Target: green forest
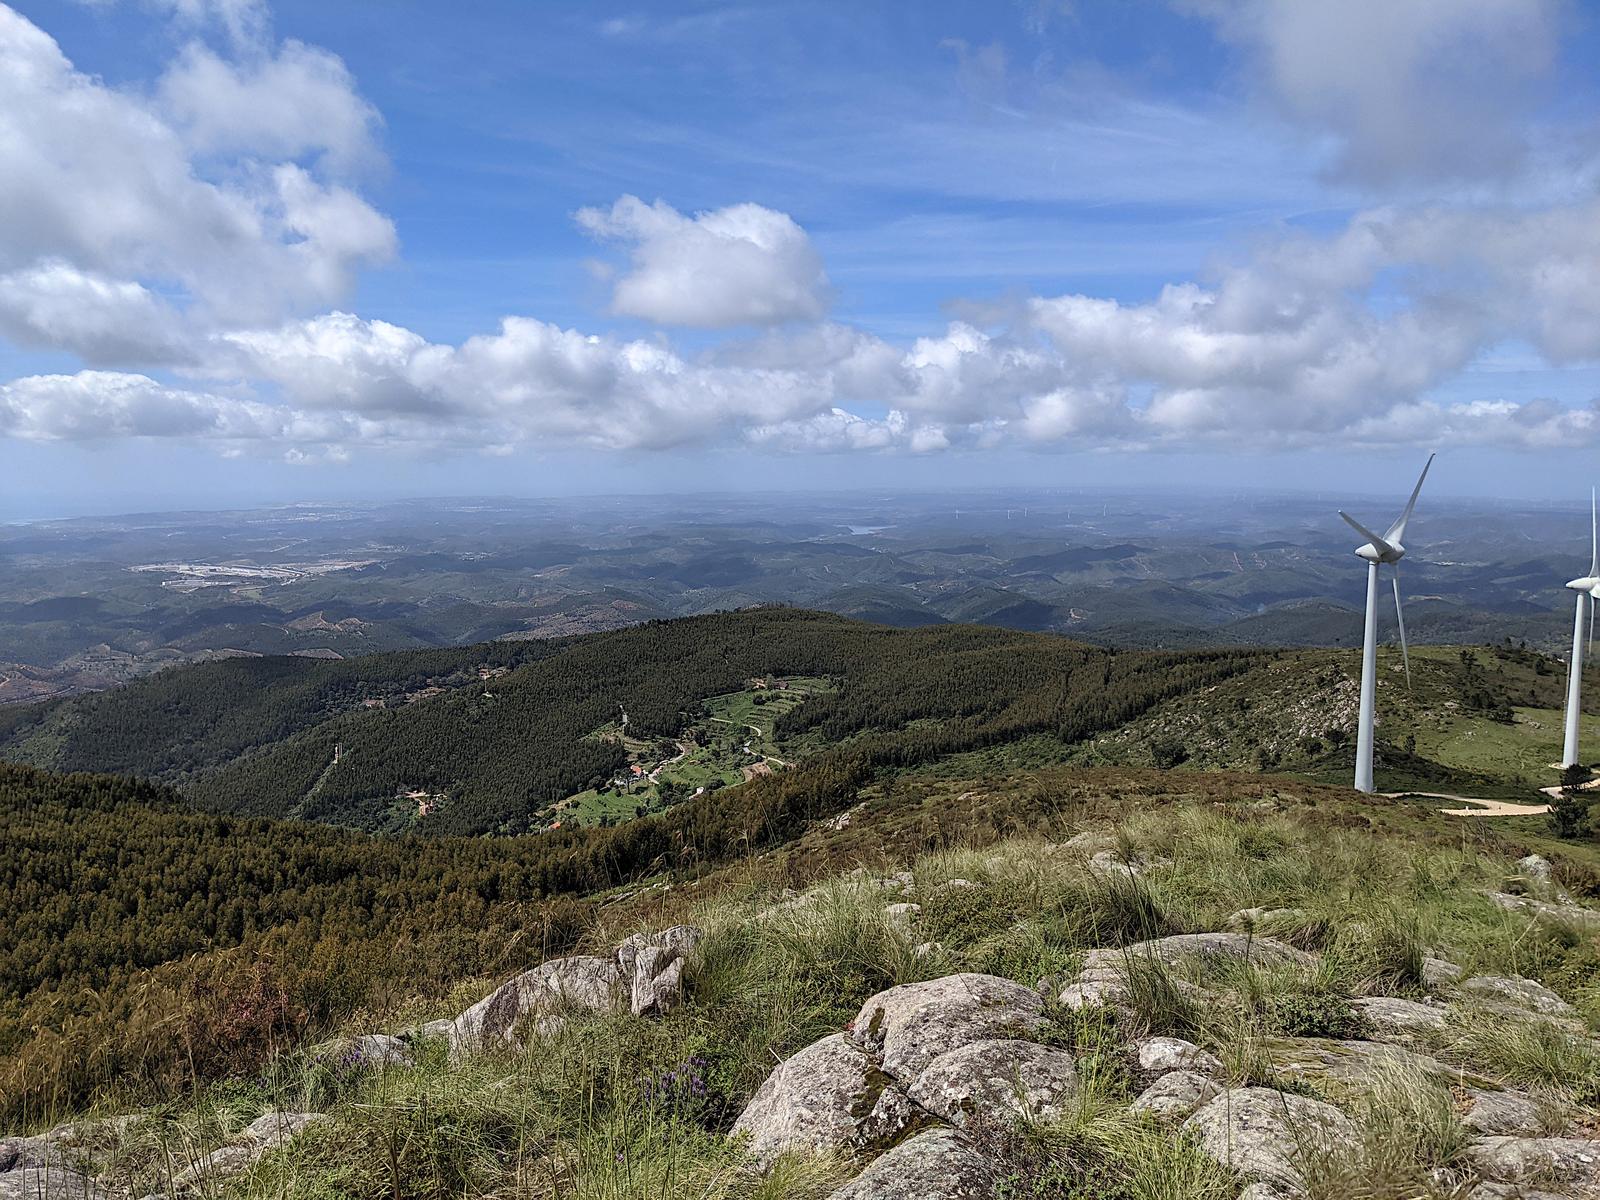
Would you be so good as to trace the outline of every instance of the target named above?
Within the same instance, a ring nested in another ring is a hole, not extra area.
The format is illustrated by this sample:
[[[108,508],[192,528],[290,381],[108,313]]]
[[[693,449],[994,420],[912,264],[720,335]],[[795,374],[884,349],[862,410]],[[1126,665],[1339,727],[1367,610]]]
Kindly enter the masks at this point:
[[[1244,671],[1258,655],[1114,653],[1040,636],[958,626],[898,632],[815,614],[773,610],[696,619],[580,639],[491,682],[500,697],[473,722],[463,715],[482,703],[483,681],[396,711],[374,709],[332,717],[355,754],[393,738],[393,750],[374,770],[414,772],[431,752],[460,805],[419,835],[382,836],[311,822],[195,808],[194,793],[220,808],[226,787],[269,786],[308,730],[191,786],[187,796],[157,783],[0,764],[0,925],[11,933],[0,950],[0,1119],[28,1107],[81,1101],[107,1082],[155,1089],[244,1069],[282,1044],[364,1011],[442,992],[457,980],[513,970],[575,945],[593,917],[585,896],[652,875],[695,873],[790,840],[853,803],[863,787],[893,771],[1043,733],[1073,740],[1115,727],[1157,704]],[[516,772],[578,770],[554,749],[522,754],[529,742],[556,741],[537,722],[548,719],[576,745],[622,698],[640,728],[669,730],[703,697],[765,670],[841,677],[842,691],[812,697],[780,720],[793,733],[816,731],[828,744],[791,769],[712,791],[623,825],[494,838],[453,836],[499,827],[527,801],[531,784]],[[224,703],[213,673],[196,668],[152,681],[195,706]],[[89,709],[97,722],[115,724],[119,708],[101,703]],[[296,704],[317,691],[294,667]],[[209,681],[185,694],[185,674]],[[362,796],[358,774],[339,786]]]
[[[392,824],[397,793],[418,788],[446,797],[415,829],[430,835],[517,834],[533,828],[538,810],[604,782],[627,762],[621,745],[589,736],[625,709],[635,737],[670,737],[695,717],[704,698],[737,690],[754,676],[826,676],[842,681],[837,694],[814,698],[784,718],[781,735],[815,731],[838,750],[821,770],[837,770],[841,761],[888,766],[1031,733],[1053,733],[1070,742],[1121,723],[1154,703],[1261,661],[1266,652],[1168,653],[1111,651],[1050,636],[971,626],[892,629],[802,610],[767,608],[648,624],[556,643],[497,643],[461,650],[396,653],[331,664],[295,659],[242,659],[171,670],[119,691],[26,710],[0,732],[0,757],[53,769],[130,773],[172,783],[200,808],[245,815],[301,818],[377,831]],[[856,748],[840,744],[873,732],[890,735]]]

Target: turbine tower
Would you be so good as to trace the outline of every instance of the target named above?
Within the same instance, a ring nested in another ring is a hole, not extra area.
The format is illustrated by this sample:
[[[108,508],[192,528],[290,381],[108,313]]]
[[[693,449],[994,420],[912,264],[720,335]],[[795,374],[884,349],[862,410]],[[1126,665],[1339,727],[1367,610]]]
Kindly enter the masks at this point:
[[[1576,592],[1574,632],[1567,693],[1563,753],[1560,766],[1564,768],[1579,764],[1579,730],[1581,715],[1581,685],[1586,646],[1586,623],[1588,648],[1592,650],[1594,630],[1594,604],[1600,597],[1600,522],[1597,518],[1595,492],[1591,492],[1591,562],[1588,575],[1570,581],[1564,586]]]
[[[1383,564],[1394,565],[1393,587],[1400,638],[1408,687],[1410,683],[1409,658],[1398,579],[1398,565],[1406,552],[1403,542],[1405,531],[1434,455],[1430,454],[1403,513],[1381,538],[1341,510],[1338,514],[1367,541],[1354,552],[1367,561],[1368,569],[1362,668],[1354,786],[1358,791],[1373,793],[1373,748],[1376,671],[1376,617],[1380,569]]]

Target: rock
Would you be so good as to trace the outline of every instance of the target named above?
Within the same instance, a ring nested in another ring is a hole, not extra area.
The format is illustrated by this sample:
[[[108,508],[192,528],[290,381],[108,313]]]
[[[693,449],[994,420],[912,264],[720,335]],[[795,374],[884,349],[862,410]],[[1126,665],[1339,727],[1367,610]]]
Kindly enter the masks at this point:
[[[1430,1056],[1394,1044],[1355,1039],[1306,1038],[1282,1038],[1268,1041],[1263,1047],[1273,1068],[1285,1075],[1317,1082],[1331,1080],[1352,1091],[1365,1091],[1388,1070],[1399,1068],[1425,1075],[1447,1084],[1458,1083],[1474,1086],[1494,1086],[1493,1081],[1452,1066],[1447,1066]]]
[[[653,934],[637,933],[630,935],[619,944],[615,952],[617,963],[625,979],[632,979],[638,953],[649,946],[673,950],[678,957],[689,957],[703,938],[703,930],[696,926],[688,925],[677,925]]]
[[[1083,831],[1061,843],[1061,848],[1088,856],[1103,851],[1115,849],[1117,842],[1116,838],[1102,831]]]
[[[58,1164],[20,1166],[0,1173],[0,1200],[107,1200],[109,1193],[101,1190],[97,1184],[83,1175]]]
[[[919,957],[927,956],[941,952],[943,948],[942,944],[933,941],[921,942],[913,948],[913,954]]]
[[[1466,1158],[1492,1181],[1509,1183],[1533,1182],[1583,1196],[1600,1195],[1600,1142],[1587,1139],[1502,1136],[1487,1138],[1468,1146]]]
[[[1149,1112],[1164,1119],[1175,1120],[1186,1118],[1197,1109],[1220,1094],[1224,1090],[1214,1079],[1193,1070],[1173,1070],[1162,1075],[1134,1100],[1131,1106],[1135,1111]]]
[[[1239,1194],[1237,1200],[1292,1200],[1298,1193],[1289,1192],[1264,1182],[1256,1182],[1245,1187]]]
[[[1571,1197],[1536,1189],[1525,1189],[1521,1186],[1490,1182],[1477,1184],[1466,1196],[1466,1200],[1574,1200]]]
[[[852,1035],[857,1044],[882,1055],[883,1069],[902,1082],[911,1082],[938,1057],[954,1049],[984,1039],[1013,1037],[1031,1032],[1043,1022],[1043,1001],[1035,991],[1010,980],[985,974],[965,973],[890,988],[868,999],[853,1022]]]
[[[1583,929],[1600,926],[1600,913],[1569,901],[1551,902],[1532,897],[1491,891],[1483,894],[1496,906],[1508,912],[1531,915],[1536,918]]]
[[[1358,1010],[1372,1030],[1380,1036],[1407,1038],[1444,1029],[1447,1018],[1446,1010],[1441,1006],[1395,997],[1360,997],[1352,1000],[1350,1005]]]
[[[425,1023],[406,1035],[409,1040],[440,1038],[446,1038],[450,1037],[455,1027],[455,1021],[450,1018],[439,1018]]]
[[[24,1137],[12,1137],[0,1139],[0,1174],[32,1168],[42,1168],[61,1164],[61,1153],[46,1133]]]
[[[1158,857],[1147,857],[1136,853],[1125,857],[1115,849],[1106,849],[1093,854],[1090,859],[1090,868],[1103,874],[1121,875],[1131,879],[1140,876],[1149,870],[1173,866],[1171,860]]]
[[[1533,1097],[1518,1091],[1469,1089],[1472,1106],[1462,1119],[1463,1126],[1474,1133],[1485,1136],[1501,1136],[1505,1135],[1532,1136],[1545,1132],[1545,1110]]]
[[[907,1140],[878,1158],[865,1172],[833,1193],[828,1200],[989,1200],[995,1184],[993,1167],[956,1132],[946,1129],[933,1129]]]
[[[1068,1053],[1018,1039],[983,1039],[958,1047],[938,1057],[916,1077],[908,1089],[911,1099],[926,1109],[960,1127],[973,1113],[1003,1121],[1013,1116],[1050,1116],[1059,1112],[1064,1101],[1077,1091],[1078,1079],[1074,1059]]]
[[[450,1035],[452,1054],[459,1054],[508,1043],[513,1040],[527,1018],[534,1017],[547,1029],[549,1020],[559,1021],[559,1011],[566,1006],[592,1010],[605,1010],[618,1003],[623,976],[616,960],[589,956],[576,956],[552,960],[514,978],[454,1019]]]
[[[1058,1004],[1071,1011],[1104,1006],[1117,1007],[1126,1003],[1129,998],[1128,988],[1118,980],[1103,978],[1093,978],[1069,984],[1059,993]]]
[[[780,1064],[762,1085],[735,1122],[731,1133],[749,1135],[748,1151],[764,1171],[779,1155],[792,1150],[820,1153],[844,1150],[857,1151],[892,1140],[906,1129],[914,1116],[911,1102],[876,1065],[871,1057],[840,1033],[823,1038]]]
[[[349,1051],[361,1065],[374,1067],[393,1066],[410,1066],[413,1062],[412,1052],[403,1038],[385,1034],[366,1034],[354,1038],[349,1045]]]
[[[1232,961],[1266,965],[1287,964],[1309,967],[1316,961],[1313,955],[1270,937],[1228,932],[1206,933],[1175,935],[1134,944],[1120,949],[1098,949],[1090,951],[1085,960],[1084,973],[1119,969],[1131,959],[1154,959],[1170,967],[1186,961],[1197,961],[1202,964]]]
[[[1249,932],[1263,926],[1288,922],[1303,916],[1302,910],[1294,908],[1275,908],[1253,907],[1235,911],[1226,918],[1224,925],[1228,931]]]
[[[1577,1018],[1576,1010],[1550,989],[1535,981],[1521,977],[1511,977],[1480,975],[1465,979],[1457,985],[1459,991],[1472,996],[1511,1005],[1539,1015],[1568,1019]]]
[[[265,1155],[279,1148],[311,1126],[329,1119],[323,1113],[269,1112],[253,1121],[222,1146],[196,1161],[172,1179],[179,1189],[240,1174]]]
[[[1353,1123],[1336,1107],[1310,1098],[1259,1087],[1225,1090],[1192,1115],[1183,1126],[1207,1155],[1249,1179],[1292,1191],[1304,1189],[1303,1163],[1310,1154],[1356,1150],[1359,1141]]]
[[[936,896],[949,891],[970,890],[980,888],[980,884],[965,878],[957,877],[946,880],[933,889],[932,894]]]
[[[922,905],[905,901],[886,905],[883,910],[890,923],[907,930],[922,912]]]
[[[1422,960],[1422,974],[1424,985],[1430,992],[1444,990],[1461,978],[1463,971],[1461,967],[1445,959],[1429,956]]]
[[[630,1011],[636,1016],[664,1014],[678,1005],[682,997],[682,973],[684,960],[675,948],[650,945],[641,948],[635,957],[630,992]]]
[[[1174,1071],[1188,1071],[1219,1078],[1224,1069],[1220,1059],[1191,1042],[1174,1037],[1146,1037],[1135,1042],[1140,1072],[1149,1080]]]
[[[1545,858],[1537,853],[1533,853],[1519,859],[1516,865],[1521,873],[1529,878],[1542,882],[1550,882],[1553,876],[1553,865]]]

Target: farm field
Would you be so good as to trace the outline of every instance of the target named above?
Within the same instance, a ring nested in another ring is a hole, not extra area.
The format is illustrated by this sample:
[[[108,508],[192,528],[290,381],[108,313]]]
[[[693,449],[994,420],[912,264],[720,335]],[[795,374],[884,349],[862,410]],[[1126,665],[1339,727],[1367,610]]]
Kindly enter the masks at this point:
[[[621,721],[611,722],[590,736],[618,742],[628,752],[629,766],[605,788],[582,790],[548,809],[548,828],[613,823],[660,811],[690,796],[741,782],[758,774],[789,767],[805,750],[804,739],[780,744],[775,734],[775,723],[813,695],[833,690],[834,685],[822,677],[792,676],[762,681],[764,685],[708,698],[702,705],[703,710],[675,739],[640,739],[629,735]]]

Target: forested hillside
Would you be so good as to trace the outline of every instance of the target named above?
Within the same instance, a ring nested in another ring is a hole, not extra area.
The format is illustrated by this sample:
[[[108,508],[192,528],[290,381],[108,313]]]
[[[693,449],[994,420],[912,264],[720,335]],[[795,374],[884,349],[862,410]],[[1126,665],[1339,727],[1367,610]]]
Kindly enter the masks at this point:
[[[741,688],[750,677],[794,675],[835,677],[839,691],[803,704],[780,723],[789,736],[815,731],[824,745],[812,774],[785,785],[804,791],[840,772],[851,775],[1042,732],[1070,741],[1114,727],[1161,701],[1246,668],[1263,653],[1120,653],[1047,636],[968,626],[892,630],[826,614],[769,608],[650,624],[558,643],[497,643],[465,650],[386,655],[340,663],[248,659],[173,670],[119,692],[38,708],[13,719],[0,755],[50,768],[138,773],[176,783],[193,802],[213,810],[274,817],[293,816],[372,829],[384,827],[398,792],[423,788],[444,798],[417,829],[434,835],[528,831],[541,807],[600,783],[627,762],[620,745],[590,735],[625,712],[633,735],[669,737],[693,718],[706,698]]]

